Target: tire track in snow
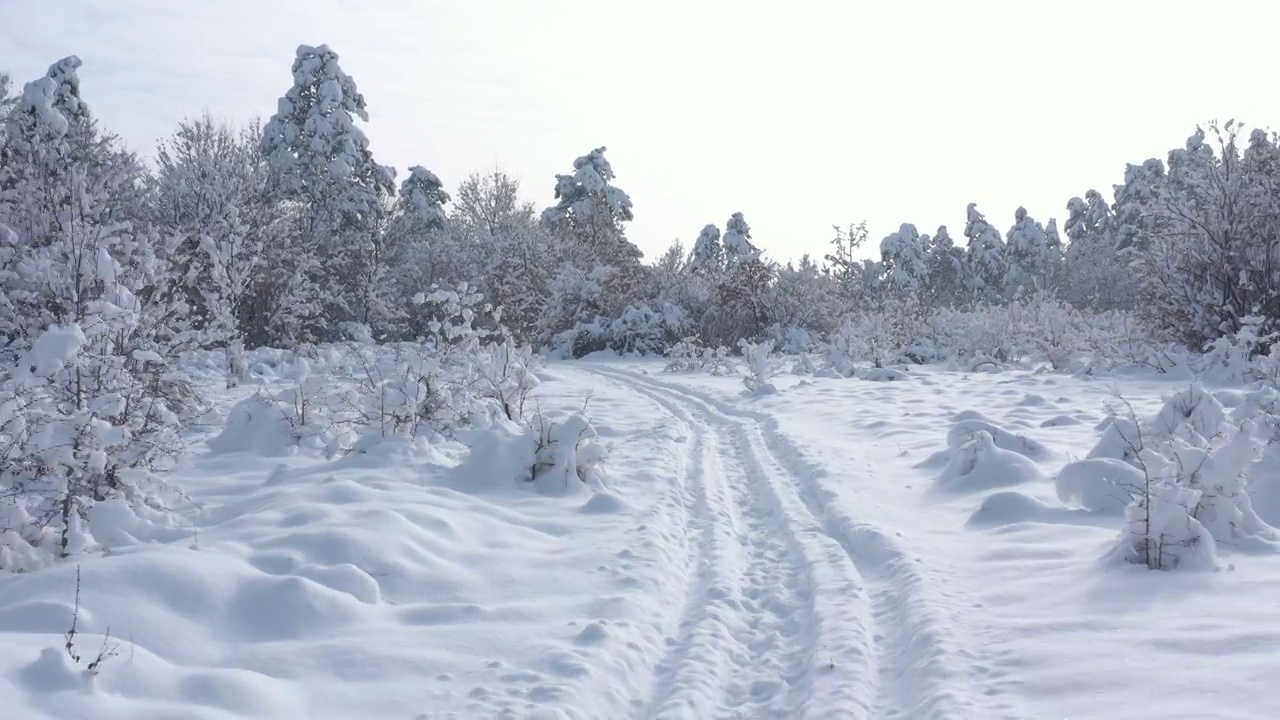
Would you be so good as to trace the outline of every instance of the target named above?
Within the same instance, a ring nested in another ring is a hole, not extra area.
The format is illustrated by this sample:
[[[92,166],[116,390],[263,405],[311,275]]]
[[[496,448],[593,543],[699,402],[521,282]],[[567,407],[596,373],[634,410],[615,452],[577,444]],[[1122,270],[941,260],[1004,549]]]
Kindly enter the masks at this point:
[[[739,410],[722,401],[689,390],[610,368],[590,367],[591,371],[612,379],[660,402],[692,424],[735,428],[736,448],[754,476],[769,483],[793,533],[805,546],[814,570],[814,594],[819,638],[836,663],[827,677],[813,673],[814,663],[810,663],[808,711],[815,717],[923,718],[996,717],[997,708],[976,709],[974,677],[952,667],[953,656],[968,659],[972,654],[951,640],[924,593],[925,579],[905,552],[885,533],[842,512],[835,495],[817,481],[825,472],[809,463],[779,430],[774,419],[766,415]],[[850,617],[848,604],[857,604],[864,618]],[[853,678],[841,666],[864,672],[867,677]],[[852,589],[844,577],[857,578]]]
[[[689,565],[693,568],[676,637],[655,670],[655,682],[640,716],[653,718],[690,718],[788,716],[798,697],[790,680],[806,676],[814,637],[807,568],[767,525],[769,516],[761,511],[745,469],[725,445],[729,439],[657,394],[616,381],[621,386],[656,403],[687,429],[689,456],[679,484],[684,490],[684,517],[694,539]]]
[[[870,632],[870,602],[861,589],[862,583],[839,548],[827,538],[826,547],[815,548],[815,538],[826,538],[814,522],[800,511],[805,527],[797,527],[795,509],[787,507],[770,477],[780,469],[761,453],[741,422],[706,412],[663,388],[637,384],[626,374],[602,370],[598,374],[661,405],[698,437],[688,484],[703,488],[689,513],[702,535],[699,545],[712,548],[698,554],[701,566],[682,619],[680,635],[658,669],[647,717],[803,717],[869,717],[875,688]]]

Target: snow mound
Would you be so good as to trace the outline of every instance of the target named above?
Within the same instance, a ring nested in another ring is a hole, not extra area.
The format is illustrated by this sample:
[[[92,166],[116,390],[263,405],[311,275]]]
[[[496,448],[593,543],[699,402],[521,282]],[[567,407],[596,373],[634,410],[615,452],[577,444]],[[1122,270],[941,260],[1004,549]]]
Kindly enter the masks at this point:
[[[1102,433],[1100,439],[1086,457],[1090,459],[1113,459],[1122,461],[1136,466],[1139,452],[1143,446],[1143,435],[1138,425],[1131,419],[1114,415],[1106,418],[1098,426]]]
[[[573,414],[558,420],[553,420],[540,415],[535,419],[534,430],[536,439],[535,450],[530,466],[532,475],[531,479],[540,492],[554,495],[579,493],[600,482],[599,467],[605,457],[604,447],[597,442],[597,433],[588,420],[581,415]]]
[[[875,382],[887,382],[904,380],[909,378],[908,374],[902,370],[891,368],[880,368],[871,367],[867,368],[857,368],[852,376],[861,380]]]
[[[1151,429],[1156,436],[1166,436],[1175,434],[1180,427],[1188,426],[1201,437],[1206,439],[1216,436],[1226,422],[1226,412],[1221,402],[1199,385],[1194,385],[1170,398],[1151,422]]]
[[[281,409],[266,397],[254,395],[236,403],[229,412],[225,426],[219,434],[208,442],[211,452],[222,454],[243,453],[269,457],[277,457],[293,454],[296,444],[291,425]]]
[[[1144,478],[1142,472],[1130,464],[1118,459],[1104,457],[1087,459],[1067,464],[1056,477],[1057,496],[1062,502],[1079,506],[1097,512],[1112,514],[1123,514],[1133,496],[1143,484]]]
[[[976,413],[966,413],[959,416],[948,433],[947,442],[948,448],[953,452],[967,443],[979,433],[985,433],[992,438],[997,448],[1021,455],[1032,460],[1044,460],[1052,457],[1052,452],[1038,441],[1024,435],[1012,432],[998,426]]]
[[[617,514],[627,511],[627,504],[617,496],[607,492],[597,492],[592,495],[590,499],[579,508],[578,512],[589,515],[604,514]]]
[[[1030,496],[1014,491],[998,491],[986,497],[980,506],[970,517],[965,526],[972,527],[994,527],[1038,520],[1049,514],[1054,508]]]
[[[956,492],[972,492],[993,488],[1012,486],[1040,479],[1041,474],[1033,462],[1021,454],[999,447],[990,432],[980,429],[973,432],[970,439],[952,452],[951,459],[939,478],[936,485],[939,489]]]
[[[1280,445],[1272,445],[1267,448],[1262,457],[1251,469],[1248,490],[1252,507],[1261,520],[1271,526],[1280,527]]]
[[[576,413],[557,419],[536,415],[530,427],[523,428],[510,423],[498,423],[491,428],[466,434],[464,441],[471,449],[465,460],[447,473],[444,483],[457,491],[474,494],[507,490],[525,485],[547,495],[575,495],[585,493],[600,485],[602,466],[607,453],[598,440],[598,433],[586,418]]]

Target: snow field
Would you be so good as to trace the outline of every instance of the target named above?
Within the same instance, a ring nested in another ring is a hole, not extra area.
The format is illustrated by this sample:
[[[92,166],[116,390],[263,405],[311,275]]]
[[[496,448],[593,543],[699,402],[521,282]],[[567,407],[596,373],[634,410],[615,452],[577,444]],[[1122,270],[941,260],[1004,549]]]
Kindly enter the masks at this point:
[[[534,402],[551,419],[582,412],[608,456],[593,482],[559,487],[522,482],[534,453],[528,437],[500,424],[447,437],[364,437],[342,455],[320,434],[298,444],[278,406],[256,399],[254,383],[224,392],[216,363],[186,369],[210,388],[215,406],[192,433],[193,452],[173,479],[189,496],[178,523],[143,523],[107,502],[94,509],[92,536],[106,547],[39,572],[0,578],[0,697],[18,718],[176,718],[1041,718],[1273,717],[1280,707],[1265,689],[1280,625],[1269,599],[1280,587],[1274,549],[1266,543],[1217,545],[1220,572],[1157,572],[1104,560],[1120,534],[1124,512],[1098,478],[1133,479],[1103,408],[1118,388],[1141,418],[1155,418],[1187,382],[1146,377],[1102,381],[1025,371],[972,373],[924,367],[846,378],[767,374],[772,394],[744,393],[741,376],[662,372],[662,362],[597,358],[540,367]],[[1261,520],[1280,522],[1274,450],[1252,472],[1251,496]],[[288,357],[255,352],[251,376],[277,397],[301,380]],[[76,565],[81,582],[75,651],[87,659],[111,648],[96,677],[73,665],[62,644],[76,608]],[[1225,417],[1259,400],[1243,390],[1210,388]],[[322,352],[312,376],[332,365]]]
[[[1097,380],[1031,372],[966,373],[910,367],[907,380],[890,383],[821,378],[777,378],[778,395],[744,399],[740,379],[681,374],[660,377],[681,390],[745,408],[784,431],[798,452],[825,471],[819,482],[830,492],[828,503],[867,518],[911,561],[922,607],[946,633],[916,641],[930,649],[946,690],[974,700],[966,709],[935,714],[917,708],[903,717],[1264,718],[1280,711],[1266,684],[1267,644],[1274,641],[1279,616],[1269,599],[1280,587],[1280,566],[1267,543],[1217,543],[1220,572],[1158,572],[1105,560],[1125,521],[1115,506],[1091,510],[1071,494],[1060,500],[1061,470],[1075,468],[1105,436],[1105,408],[1118,390],[1142,417],[1156,417],[1168,398],[1187,391],[1189,381],[1143,376]],[[1261,519],[1277,524],[1275,451],[1273,445],[1250,472],[1249,494]],[[956,474],[973,457],[974,444],[982,449],[985,473]],[[1229,405],[1235,388],[1209,389]],[[972,484],[955,487],[955,477],[971,478]]]

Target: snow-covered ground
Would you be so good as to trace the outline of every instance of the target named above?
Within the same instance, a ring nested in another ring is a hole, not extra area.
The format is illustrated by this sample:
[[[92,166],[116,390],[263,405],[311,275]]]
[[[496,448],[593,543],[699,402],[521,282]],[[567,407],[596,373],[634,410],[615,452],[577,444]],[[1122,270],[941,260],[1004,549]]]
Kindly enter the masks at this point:
[[[1093,380],[1025,371],[993,373],[914,369],[893,382],[780,375],[773,394],[745,397],[739,377],[663,373],[661,361],[599,360],[545,365],[535,400],[550,415],[585,410],[610,453],[602,488],[559,494],[536,493],[514,481],[520,461],[501,443],[385,441],[329,461],[320,451],[293,451],[275,419],[229,413],[253,388],[214,392],[217,403],[175,482],[189,497],[185,526],[116,526],[118,547],[81,557],[76,652],[89,658],[119,645],[94,677],[74,668],[63,646],[76,604],[76,564],[0,579],[0,717],[26,718],[420,718],[1280,718],[1280,696],[1270,686],[1280,634],[1280,558],[1265,544],[1217,547],[1221,571],[1154,572],[1104,560],[1120,533],[1121,516],[1066,507],[1052,480],[1065,465],[1090,453],[1116,389],[1145,417],[1188,382],[1147,377]],[[1253,477],[1254,505],[1265,521],[1280,525],[1280,462],[1269,455]],[[965,465],[955,446],[975,428],[990,430],[995,448]]]

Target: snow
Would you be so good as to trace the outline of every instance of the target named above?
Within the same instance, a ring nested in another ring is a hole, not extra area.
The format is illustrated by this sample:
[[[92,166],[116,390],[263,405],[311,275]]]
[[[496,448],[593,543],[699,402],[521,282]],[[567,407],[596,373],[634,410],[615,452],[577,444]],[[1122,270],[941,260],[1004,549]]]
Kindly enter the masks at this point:
[[[767,377],[773,393],[743,393],[743,376],[605,355],[547,365],[516,381],[537,409],[531,429],[504,422],[429,438],[364,436],[343,456],[300,442],[280,401],[305,380],[336,394],[322,347],[315,362],[267,350],[247,353],[254,380],[227,390],[214,352],[179,364],[214,400],[214,409],[188,437],[192,451],[172,479],[188,496],[175,524],[116,500],[95,505],[85,534],[100,546],[40,572],[0,576],[0,699],[10,716],[25,718],[499,717],[578,718],[852,717],[859,718],[1270,718],[1280,711],[1269,684],[1280,623],[1272,598],[1280,591],[1280,560],[1271,546],[1218,543],[1208,521],[1180,570],[1161,574],[1116,559],[1126,519],[1106,490],[1141,476],[1131,463],[1112,455],[1083,459],[1125,420],[1106,421],[1118,390],[1143,423],[1169,422],[1175,413],[1208,431],[1226,404],[1239,424],[1266,406],[1264,394],[1201,388],[1147,374],[1103,379],[1014,369],[996,375],[916,366],[890,383],[784,372],[797,363],[758,346],[746,377]],[[1248,484],[1259,523],[1278,519],[1276,456],[1268,449]],[[1200,492],[1224,492],[1250,445],[1232,435],[1218,441],[1231,448]],[[1159,522],[1192,522],[1171,493],[1156,510]],[[62,645],[78,605],[74,662]],[[1216,505],[1219,515],[1248,507],[1238,501]],[[96,674],[84,669],[105,648]]]

